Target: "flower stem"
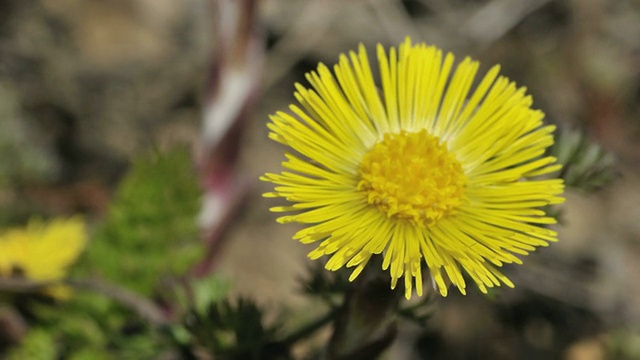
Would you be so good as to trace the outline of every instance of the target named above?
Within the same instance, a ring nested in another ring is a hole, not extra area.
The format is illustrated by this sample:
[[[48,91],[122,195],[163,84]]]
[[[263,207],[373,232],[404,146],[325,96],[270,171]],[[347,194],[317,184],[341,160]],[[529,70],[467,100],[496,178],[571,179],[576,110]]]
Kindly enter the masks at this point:
[[[372,359],[378,356],[391,345],[397,333],[396,322],[396,314],[403,291],[399,289],[391,290],[389,286],[389,276],[381,270],[380,259],[372,259],[371,263],[366,266],[362,274],[355,280],[347,293],[342,307],[336,321],[335,330],[329,344],[327,358],[332,359]]]
[[[338,309],[333,309],[323,316],[310,323],[305,325],[299,329],[290,334],[279,342],[285,345],[289,345],[294,344],[300,340],[305,338],[312,334],[324,326],[330,323],[334,319],[338,313]]]

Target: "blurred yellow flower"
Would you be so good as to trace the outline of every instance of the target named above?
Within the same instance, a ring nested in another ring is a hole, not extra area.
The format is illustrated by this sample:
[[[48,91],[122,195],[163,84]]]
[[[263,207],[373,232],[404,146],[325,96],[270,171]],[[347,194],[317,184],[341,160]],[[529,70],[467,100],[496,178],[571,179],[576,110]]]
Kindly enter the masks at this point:
[[[453,72],[454,56],[435,47],[422,44],[413,45],[408,38],[399,48],[387,51],[379,44],[377,50],[380,84],[378,88],[364,46],[340,58],[332,73],[324,63],[306,76],[312,89],[296,84],[295,98],[303,106],[290,105],[291,114],[277,111],[268,125],[270,138],[294,150],[281,165],[290,171],[266,174],[261,179],[278,185],[266,197],[284,197],[291,205],[274,207],[271,211],[292,213],[277,220],[282,223],[298,222],[307,225],[293,236],[303,243],[321,242],[309,255],[313,260],[331,254],[325,268],[333,271],[343,267],[355,267],[350,279],[355,279],[373,255],[383,254],[383,269],[390,269],[392,289],[404,275],[405,297],[410,298],[414,281],[417,294],[422,295],[422,258],[426,262],[435,286],[442,296],[447,296],[447,279],[466,294],[463,272],[467,273],[482,292],[501,283],[513,287],[513,283],[496,268],[506,263],[523,263],[519,257],[557,240],[557,233],[544,227],[556,221],[542,210],[548,205],[561,203],[564,186],[562,179],[544,179],[539,176],[559,170],[555,157],[544,156],[546,148],[553,144],[554,126],[543,125],[543,112],[531,109],[531,97],[499,73],[499,66],[492,67],[471,92],[479,63],[466,57]]]
[[[31,220],[26,227],[10,229],[0,234],[0,276],[5,277],[17,276],[26,278],[36,282],[49,282],[63,279],[69,266],[74,262],[84,248],[86,241],[86,223],[79,217],[73,217],[68,219],[55,219],[47,223],[40,220]],[[66,286],[52,286],[47,288],[45,292],[55,297],[64,298],[69,295],[70,291]]]

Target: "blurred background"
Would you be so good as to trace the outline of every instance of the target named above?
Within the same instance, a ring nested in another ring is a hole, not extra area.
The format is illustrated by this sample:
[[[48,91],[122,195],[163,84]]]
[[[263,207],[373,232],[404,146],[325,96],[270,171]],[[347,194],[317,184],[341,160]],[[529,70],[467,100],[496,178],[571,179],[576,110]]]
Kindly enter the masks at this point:
[[[303,315],[315,308],[299,291],[299,278],[307,267],[306,253],[312,248],[290,240],[297,227],[278,225],[261,195],[270,188],[256,179],[266,171],[278,171],[283,149],[267,139],[267,116],[293,102],[294,82],[305,83],[304,74],[322,62],[333,65],[339,54],[356,48],[362,42],[372,51],[376,43],[394,47],[407,36],[452,52],[460,59],[467,55],[481,61],[481,72],[501,63],[502,73],[530,90],[535,107],[545,112],[547,121],[566,131],[581,131],[615,159],[615,176],[600,186],[568,189],[566,203],[561,208],[560,242],[525,259],[525,266],[507,270],[517,287],[491,299],[473,293],[465,298],[456,294],[434,301],[434,313],[425,327],[401,323],[399,337],[389,353],[388,359],[640,359],[640,107],[640,0],[267,0],[248,2],[255,11],[251,38],[260,49],[239,59],[225,52],[246,46],[247,37],[230,46],[220,34],[225,17],[215,0],[1,0],[0,9],[0,226],[22,224],[35,215],[50,217],[81,213],[93,224],[101,224],[118,186],[136,158],[150,152],[181,148],[201,159],[230,149],[209,144],[203,136],[207,108],[220,97],[220,58],[233,68],[236,60],[255,70],[238,131],[229,140],[238,146],[238,157],[229,155],[238,177],[249,180],[229,212],[211,216],[223,217],[216,226],[215,273],[230,280],[232,293],[254,297],[259,304]]]

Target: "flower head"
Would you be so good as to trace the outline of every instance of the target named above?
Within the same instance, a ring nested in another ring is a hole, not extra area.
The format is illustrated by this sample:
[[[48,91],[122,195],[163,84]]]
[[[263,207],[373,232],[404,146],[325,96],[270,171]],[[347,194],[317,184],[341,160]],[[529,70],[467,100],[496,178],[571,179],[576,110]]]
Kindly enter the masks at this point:
[[[38,220],[31,220],[26,227],[10,229],[0,234],[0,277],[20,276],[36,282],[46,282],[60,280],[66,275],[66,270],[76,259],[84,247],[86,240],[85,222],[81,218],[76,217],[68,219],[56,219],[48,223]],[[56,297],[66,297],[69,292],[66,287],[58,286],[48,287],[46,292]]]
[[[266,174],[261,179],[278,185],[264,196],[285,198],[291,204],[271,208],[271,211],[291,213],[278,219],[282,223],[296,222],[307,225],[293,236],[303,243],[320,243],[309,255],[313,260],[330,254],[326,269],[335,270],[345,267],[355,267],[350,279],[355,279],[373,255],[383,255],[383,269],[390,271],[392,289],[403,276],[406,298],[410,298],[414,281],[418,295],[423,294],[421,263],[426,262],[436,287],[444,297],[447,293],[447,279],[465,294],[465,271],[482,292],[501,283],[513,287],[513,283],[497,269],[506,263],[523,263],[519,257],[557,240],[557,233],[543,226],[556,222],[542,210],[548,205],[562,203],[563,180],[540,177],[560,169],[556,159],[545,155],[546,148],[553,144],[553,126],[543,124],[543,113],[530,108],[532,101],[525,90],[499,74],[499,66],[493,66],[471,92],[479,63],[466,57],[453,71],[454,56],[435,47],[422,44],[413,45],[408,38],[399,48],[387,51],[379,44],[377,50],[380,86],[376,84],[365,48],[341,56],[332,72],[323,64],[307,75],[311,89],[296,84],[295,96],[301,106],[290,105],[291,113],[279,112],[270,117],[270,138],[294,150],[281,165],[290,171]]]

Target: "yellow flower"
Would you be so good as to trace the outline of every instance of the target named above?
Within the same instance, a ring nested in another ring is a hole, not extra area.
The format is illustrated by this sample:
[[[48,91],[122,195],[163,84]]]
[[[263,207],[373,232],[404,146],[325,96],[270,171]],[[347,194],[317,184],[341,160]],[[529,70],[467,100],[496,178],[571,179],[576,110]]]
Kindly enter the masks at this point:
[[[26,227],[9,229],[0,235],[0,277],[20,276],[36,282],[48,282],[60,280],[65,277],[67,269],[76,259],[84,248],[86,240],[86,228],[85,223],[79,216],[67,219],[55,219],[48,223],[38,220],[31,220]],[[54,297],[63,298],[69,296],[69,288],[62,286],[51,286],[45,291]]]
[[[482,292],[503,283],[513,288],[513,283],[496,268],[506,263],[523,263],[519,257],[557,240],[557,233],[543,226],[556,222],[542,210],[546,205],[561,203],[564,185],[562,179],[544,179],[539,176],[559,170],[555,158],[544,155],[546,148],[553,144],[554,126],[543,126],[543,113],[530,108],[532,101],[525,91],[499,74],[499,66],[492,67],[471,92],[479,63],[466,57],[453,72],[454,56],[435,47],[422,44],[413,45],[408,37],[397,52],[393,47],[388,52],[379,44],[377,50],[381,87],[377,87],[364,46],[360,45],[359,51],[341,55],[333,73],[323,64],[306,76],[312,89],[296,84],[295,98],[303,106],[290,105],[291,114],[280,111],[271,117],[269,138],[292,148],[297,153],[287,153],[283,167],[289,170],[278,174],[268,173],[260,179],[278,185],[265,197],[282,197],[291,205],[274,207],[271,211],[292,213],[277,220],[282,223],[298,222],[307,225],[293,236],[303,243],[321,242],[308,256],[313,259],[331,255],[325,267],[330,270],[355,266],[349,280],[355,279],[373,255],[383,254],[383,269],[390,269],[392,289],[404,275],[405,297],[410,298],[414,280],[418,296],[422,294],[422,258],[426,263],[436,287],[443,296],[447,296],[447,279],[465,294],[465,271]]]

